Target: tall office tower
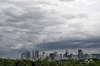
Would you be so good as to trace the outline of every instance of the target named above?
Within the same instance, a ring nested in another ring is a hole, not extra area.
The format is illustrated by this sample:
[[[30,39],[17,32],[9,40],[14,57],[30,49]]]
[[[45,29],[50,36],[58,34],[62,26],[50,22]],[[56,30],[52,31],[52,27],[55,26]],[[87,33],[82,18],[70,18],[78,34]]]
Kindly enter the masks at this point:
[[[81,49],[79,49],[78,52],[78,57],[79,59],[83,59],[83,53]]]
[[[54,53],[50,53],[50,55],[49,55],[52,61],[53,59],[54,61],[55,55]]]
[[[21,60],[23,60],[23,52],[21,55]]]
[[[21,60],[25,59],[24,58],[25,53],[22,53],[21,56]]]
[[[68,50],[66,50],[65,52],[65,56],[67,59],[68,54]]]
[[[45,56],[45,52],[41,53],[43,54],[43,59],[45,59],[44,54]]]
[[[35,60],[35,51],[33,50],[32,49],[31,58]]]
[[[57,60],[59,56],[58,57],[58,52],[56,51],[54,52],[55,58],[53,59]]]
[[[63,58],[65,58],[65,54],[63,54]]]
[[[35,59],[38,58],[39,58],[39,51],[37,49],[35,52]]]
[[[30,59],[31,57],[31,52],[29,51],[25,51],[25,59]]]
[[[62,55],[61,53],[59,58],[62,59]]]

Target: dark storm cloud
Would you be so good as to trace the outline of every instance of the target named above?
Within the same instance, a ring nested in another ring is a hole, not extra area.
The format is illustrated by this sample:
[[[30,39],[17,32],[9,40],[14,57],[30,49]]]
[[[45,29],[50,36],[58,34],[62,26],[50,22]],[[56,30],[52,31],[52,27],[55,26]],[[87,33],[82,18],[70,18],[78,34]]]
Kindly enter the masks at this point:
[[[80,39],[76,40],[75,39],[71,40],[66,40],[62,41],[58,42],[60,41],[56,42],[52,42],[48,43],[39,44],[36,46],[45,50],[50,50],[63,49],[67,49],[72,48],[72,49],[85,48],[97,48],[95,47],[99,48],[100,46],[100,37],[96,38],[94,38],[83,40],[78,40]]]

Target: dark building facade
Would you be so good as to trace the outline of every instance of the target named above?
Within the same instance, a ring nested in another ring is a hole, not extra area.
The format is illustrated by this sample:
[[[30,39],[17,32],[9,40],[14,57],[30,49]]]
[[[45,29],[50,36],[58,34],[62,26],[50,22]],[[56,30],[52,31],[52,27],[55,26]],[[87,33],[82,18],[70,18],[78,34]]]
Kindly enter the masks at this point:
[[[54,53],[50,53],[50,55],[49,55],[52,61],[53,59],[54,61],[55,55]]]
[[[79,59],[83,59],[83,53],[81,49],[79,49],[78,52],[78,57]]]
[[[35,58],[39,58],[39,51],[37,49],[35,52]]]

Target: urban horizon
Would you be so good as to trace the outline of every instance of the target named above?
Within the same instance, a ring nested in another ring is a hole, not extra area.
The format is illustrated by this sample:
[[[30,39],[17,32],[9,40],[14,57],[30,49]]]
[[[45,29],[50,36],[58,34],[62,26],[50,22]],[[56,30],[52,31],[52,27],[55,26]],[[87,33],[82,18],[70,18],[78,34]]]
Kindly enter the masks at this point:
[[[59,54],[63,54],[61,55],[65,54],[65,51],[68,50],[68,55],[73,54],[74,55],[78,55],[78,50],[81,49],[84,55],[85,54],[89,54],[87,55],[96,54],[100,54],[100,49],[99,48],[97,49],[98,48],[95,49],[91,48],[93,49],[89,49],[85,48],[85,49],[80,48],[78,49],[66,49],[54,50],[43,51],[37,50],[33,50],[35,51],[39,51],[39,56],[42,55],[43,52],[45,52],[45,55],[49,56],[50,53],[54,53],[55,51]],[[8,56],[4,56],[0,58],[13,59],[21,59],[21,54],[25,52],[26,51],[27,51],[31,52],[32,50],[33,49],[27,50],[26,50],[16,55],[20,55],[16,57]],[[30,59],[32,59],[31,57]],[[25,59],[25,58],[24,57],[24,59]]]

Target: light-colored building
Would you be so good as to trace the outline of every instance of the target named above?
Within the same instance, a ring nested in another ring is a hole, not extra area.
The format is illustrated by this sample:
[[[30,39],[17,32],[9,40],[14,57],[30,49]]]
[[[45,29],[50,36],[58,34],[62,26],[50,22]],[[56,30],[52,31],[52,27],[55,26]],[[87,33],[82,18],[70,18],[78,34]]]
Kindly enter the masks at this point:
[[[32,50],[31,55],[31,57],[34,61],[35,59],[35,50]]]

